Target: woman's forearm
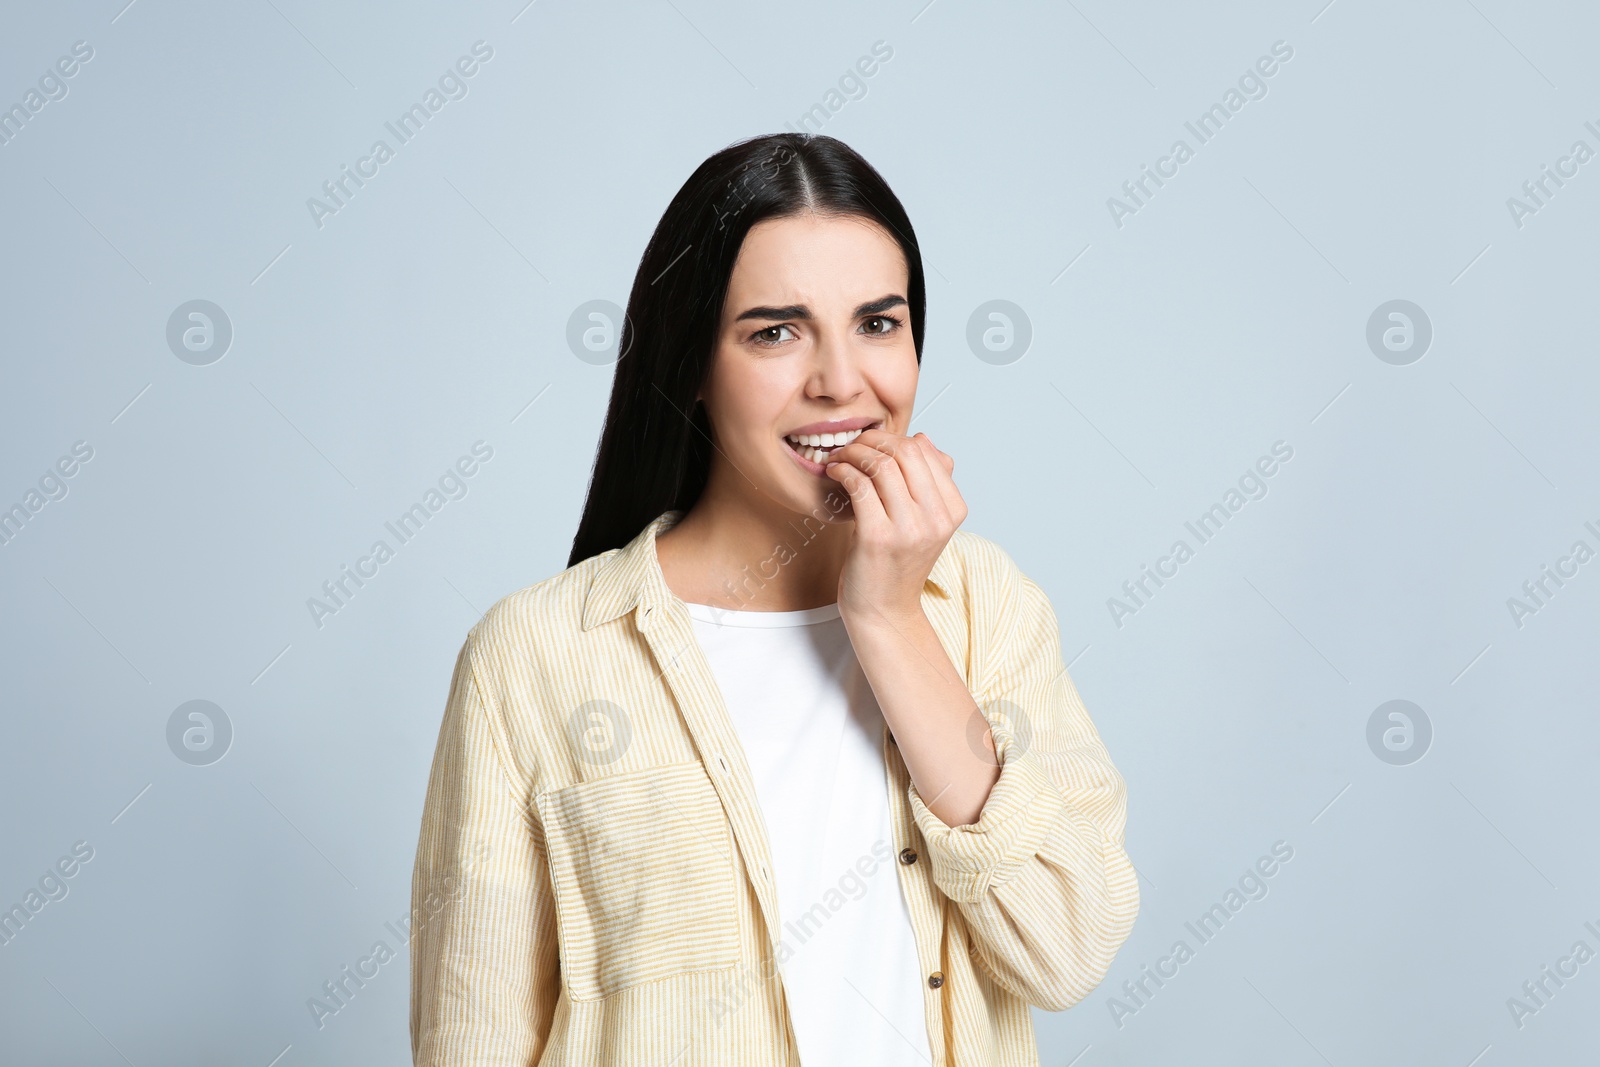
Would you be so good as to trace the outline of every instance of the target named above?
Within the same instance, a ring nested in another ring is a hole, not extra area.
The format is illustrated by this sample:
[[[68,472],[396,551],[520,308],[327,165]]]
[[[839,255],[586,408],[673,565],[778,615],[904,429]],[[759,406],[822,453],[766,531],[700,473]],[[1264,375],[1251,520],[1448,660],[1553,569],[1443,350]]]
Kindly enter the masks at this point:
[[[975,701],[940,642],[929,619],[920,610],[913,616],[894,618],[880,612],[874,618],[845,620],[851,641],[917,791],[931,811],[949,826],[967,825],[976,821],[1000,771],[992,749],[983,747],[987,734]]]

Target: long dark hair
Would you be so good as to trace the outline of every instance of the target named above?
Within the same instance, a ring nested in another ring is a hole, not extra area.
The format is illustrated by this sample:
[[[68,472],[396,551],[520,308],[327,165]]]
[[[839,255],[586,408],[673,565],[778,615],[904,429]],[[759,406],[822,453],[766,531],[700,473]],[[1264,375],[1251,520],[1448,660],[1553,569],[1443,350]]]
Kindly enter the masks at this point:
[[[740,141],[707,158],[692,174],[669,203],[643,253],[630,294],[608,410],[568,566],[628,542],[664,510],[692,508],[706,485],[711,459],[711,429],[703,406],[694,398],[709,373],[730,275],[747,231],[761,220],[807,213],[858,216],[878,222],[900,243],[908,268],[909,316],[919,365],[924,339],[925,285],[919,246],[905,209],[879,173],[853,149],[831,136],[781,132]]]

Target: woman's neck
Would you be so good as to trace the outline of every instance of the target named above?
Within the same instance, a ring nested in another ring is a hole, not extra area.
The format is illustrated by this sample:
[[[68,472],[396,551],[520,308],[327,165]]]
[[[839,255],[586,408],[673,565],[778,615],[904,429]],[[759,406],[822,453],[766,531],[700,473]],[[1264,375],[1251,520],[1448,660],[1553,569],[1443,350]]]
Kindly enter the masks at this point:
[[[703,496],[677,523],[656,537],[657,558],[668,587],[682,600],[718,606],[728,610],[791,611],[836,603],[839,577],[854,529],[854,521],[826,520],[775,506],[760,509]],[[827,509],[818,508],[817,516],[829,516]]]

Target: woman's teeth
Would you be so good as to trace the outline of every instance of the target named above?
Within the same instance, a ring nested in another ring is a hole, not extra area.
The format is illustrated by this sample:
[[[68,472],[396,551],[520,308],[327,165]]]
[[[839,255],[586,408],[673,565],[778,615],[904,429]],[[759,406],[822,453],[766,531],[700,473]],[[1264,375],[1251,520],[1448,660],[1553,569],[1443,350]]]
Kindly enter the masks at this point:
[[[858,429],[839,433],[800,435],[788,435],[785,439],[796,452],[811,461],[826,464],[832,451],[852,442],[862,433],[863,429]]]

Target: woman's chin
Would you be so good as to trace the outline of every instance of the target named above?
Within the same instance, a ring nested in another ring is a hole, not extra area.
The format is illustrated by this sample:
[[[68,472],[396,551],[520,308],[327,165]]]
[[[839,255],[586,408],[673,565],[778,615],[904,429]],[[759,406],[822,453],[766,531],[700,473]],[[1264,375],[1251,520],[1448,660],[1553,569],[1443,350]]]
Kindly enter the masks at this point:
[[[790,509],[814,522],[837,523],[854,521],[853,505],[849,496],[841,487],[833,484],[819,487],[811,486],[809,492],[788,492],[777,498],[786,500]]]

